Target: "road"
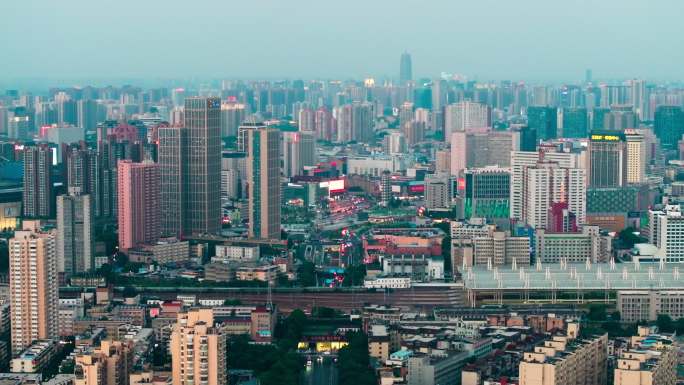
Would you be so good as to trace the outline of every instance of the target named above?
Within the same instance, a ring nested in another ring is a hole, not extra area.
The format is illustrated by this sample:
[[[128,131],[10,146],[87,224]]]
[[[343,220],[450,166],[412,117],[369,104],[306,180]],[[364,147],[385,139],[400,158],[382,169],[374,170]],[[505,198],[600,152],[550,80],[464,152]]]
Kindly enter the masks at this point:
[[[302,373],[302,377],[300,383],[302,385],[337,385],[338,381],[338,370],[336,365],[330,357],[325,357],[322,363],[317,360],[312,360],[312,366],[305,369]]]

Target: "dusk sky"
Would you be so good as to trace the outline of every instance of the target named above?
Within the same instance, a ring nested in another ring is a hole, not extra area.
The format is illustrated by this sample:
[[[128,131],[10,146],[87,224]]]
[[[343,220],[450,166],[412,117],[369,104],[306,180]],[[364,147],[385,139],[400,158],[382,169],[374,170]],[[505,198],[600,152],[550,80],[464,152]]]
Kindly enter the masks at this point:
[[[532,81],[574,81],[583,79],[585,68],[592,68],[596,79],[637,77],[659,80],[684,80],[684,36],[681,29],[684,2],[677,0],[638,1],[634,0],[524,0],[512,1],[490,0],[465,1],[457,0],[350,0],[333,2],[325,0],[201,0],[197,1],[159,0],[66,0],[0,1],[0,39],[2,50],[0,62],[0,81],[10,83],[19,78],[71,79],[163,78],[351,78],[397,76],[400,54],[405,50],[412,53],[415,77],[435,77],[441,72],[458,73],[480,80],[517,79]]]

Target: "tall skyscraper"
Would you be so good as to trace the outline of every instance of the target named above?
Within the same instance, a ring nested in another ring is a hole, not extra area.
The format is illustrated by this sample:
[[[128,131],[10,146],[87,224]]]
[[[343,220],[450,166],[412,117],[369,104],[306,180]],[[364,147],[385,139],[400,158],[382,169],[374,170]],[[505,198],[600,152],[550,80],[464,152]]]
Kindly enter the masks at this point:
[[[26,146],[23,151],[24,165],[24,170],[23,183],[24,187],[23,196],[23,214],[27,217],[50,217],[53,212],[53,197],[52,170],[53,154],[51,148],[46,145],[37,145],[35,146]]]
[[[174,126],[159,129],[159,154],[162,222],[162,233],[166,236],[185,236],[201,234],[218,234],[221,227],[221,152],[220,99],[212,97],[190,97],[185,99],[184,117],[185,121],[184,127]]]
[[[557,152],[556,147],[543,147],[536,151],[532,152],[516,151],[511,154],[510,218],[523,221],[525,213],[525,192],[526,170],[531,167],[536,167],[539,161],[544,161],[557,163],[559,167],[569,169],[580,168],[580,160],[578,155],[571,153]]]
[[[558,137],[557,120],[557,111],[555,107],[536,106],[532,106],[527,109],[528,124],[528,128],[536,130],[536,135],[538,139],[544,140],[553,139]]]
[[[654,129],[656,135],[660,140],[663,147],[671,148],[675,148],[684,133],[684,113],[680,106],[660,106],[656,108],[655,114]]]
[[[184,203],[186,199],[184,195],[184,180],[186,163],[185,158],[186,138],[185,129],[179,126],[171,126],[167,127],[160,127],[158,131],[159,149],[158,153],[160,181],[161,232],[163,236],[170,236],[181,238],[184,232],[184,220],[185,216]]]
[[[444,116],[445,138],[450,138],[450,135],[455,132],[467,131],[489,127],[491,126],[490,108],[484,104],[467,101],[446,105]]]
[[[15,232],[15,236],[9,240],[9,259],[11,323],[11,344],[13,354],[18,354],[36,340],[55,338],[59,335],[57,327],[58,283],[54,231],[43,231],[40,227],[40,221],[24,221],[23,230]]]
[[[316,166],[316,161],[315,142],[314,133],[310,131],[300,131],[296,132],[283,132],[283,174],[287,177],[301,175],[305,166]]]
[[[626,182],[629,184],[640,184],[645,181],[646,173],[646,158],[647,154],[646,149],[647,145],[645,141],[644,135],[635,130],[631,129],[629,130],[625,130],[626,146]]]
[[[269,128],[255,128],[247,131],[248,156],[247,161],[247,177],[249,204],[249,237],[263,239],[280,239],[281,211],[280,158],[279,153],[280,147],[278,130]]]
[[[523,203],[522,220],[533,228],[546,229],[549,225],[549,212],[555,203],[566,203],[569,210],[575,217],[578,225],[584,224],[586,213],[586,170],[577,168],[562,168],[557,162],[540,161],[535,166],[524,168],[523,184]]]
[[[221,118],[220,122],[221,130],[222,137],[237,136],[238,127],[242,124],[246,117],[246,105],[232,101],[221,103]]]
[[[173,328],[170,339],[170,349],[172,357],[172,371],[173,385],[203,384],[208,385],[228,385],[228,380],[226,364],[227,344],[227,335],[222,333],[221,329],[214,324],[213,309],[194,309],[184,313],[179,313],[176,323]]]
[[[77,101],[77,126],[82,128],[87,131],[96,129],[98,121],[97,116],[97,103],[95,100],[85,99]]]
[[[412,72],[412,61],[411,56],[408,52],[404,52],[401,56],[400,61],[400,84],[404,85],[405,84],[413,79]]]
[[[624,133],[612,131],[593,131],[590,137],[588,149],[589,153],[589,185],[594,188],[603,188],[620,187],[625,185],[627,173],[626,144]]]
[[[91,195],[82,194],[76,189],[72,189],[69,195],[61,195],[57,197],[57,237],[56,241],[57,267],[59,272],[64,272],[67,276],[88,271],[93,268],[93,221]]]
[[[160,224],[159,194],[160,190],[159,181],[159,169],[157,164],[149,162],[135,163],[125,160],[118,163],[118,212],[119,234],[119,248],[126,250],[144,244],[153,244],[159,239],[161,231]]]
[[[187,180],[182,184],[187,190],[184,195],[186,199],[185,203],[186,215],[184,219],[187,223],[186,234],[219,234],[221,227],[220,174],[221,168],[220,98],[204,97],[185,98],[185,125],[187,132],[187,152],[185,157],[187,164]]]

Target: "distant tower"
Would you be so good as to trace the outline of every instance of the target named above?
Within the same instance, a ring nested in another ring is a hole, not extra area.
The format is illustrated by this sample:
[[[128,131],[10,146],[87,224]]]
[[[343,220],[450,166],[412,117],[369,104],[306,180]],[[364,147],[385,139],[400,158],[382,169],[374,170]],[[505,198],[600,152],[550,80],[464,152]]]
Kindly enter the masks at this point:
[[[39,145],[37,146],[25,147],[23,154],[24,158],[24,173],[23,182],[24,186],[23,197],[23,212],[25,217],[47,217],[51,216],[53,211],[52,187],[52,164],[53,154],[51,149],[45,145]]]
[[[412,61],[411,56],[407,51],[401,55],[400,62],[400,84],[404,84],[412,80]]]
[[[389,201],[390,201],[392,197],[391,184],[391,172],[388,170],[384,170],[381,176],[381,203],[386,206],[389,205]]]
[[[585,83],[591,83],[592,81],[592,70],[590,69],[586,69],[585,72]]]
[[[261,239],[280,239],[281,224],[280,213],[281,197],[280,174],[280,133],[277,129],[265,128],[255,128],[246,131],[247,147],[247,171],[249,204],[249,237]]]

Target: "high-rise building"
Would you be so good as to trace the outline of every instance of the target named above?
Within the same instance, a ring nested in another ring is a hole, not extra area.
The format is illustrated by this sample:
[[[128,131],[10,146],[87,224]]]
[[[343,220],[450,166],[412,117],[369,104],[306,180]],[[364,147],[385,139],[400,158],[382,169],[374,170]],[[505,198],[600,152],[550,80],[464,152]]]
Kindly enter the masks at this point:
[[[185,121],[184,127],[176,126],[160,127],[158,131],[159,140],[160,194],[163,235],[180,237],[201,234],[216,234],[220,231],[221,221],[221,180],[220,99],[211,97],[190,97],[185,99],[184,117]]]
[[[605,131],[593,131],[590,137],[588,149],[589,153],[589,185],[594,188],[620,187],[625,185],[627,173],[626,140],[623,132]]]
[[[46,145],[38,145],[34,146],[26,146],[23,152],[24,168],[23,183],[24,187],[23,196],[23,214],[27,217],[50,217],[53,213],[53,197],[52,170],[53,154],[51,148]]]
[[[100,347],[90,352],[84,353],[76,356],[74,372],[75,377],[73,381],[74,385],[127,385],[129,382],[129,374],[133,369],[132,365],[134,353],[130,342],[118,341],[108,339],[100,341]]]
[[[185,127],[187,131],[187,139],[184,143],[188,147],[183,149],[185,154],[184,159],[187,165],[187,172],[183,181],[183,188],[188,190],[182,195],[185,199],[184,206],[186,214],[183,219],[186,223],[184,234],[218,234],[221,228],[220,174],[221,162],[220,99],[212,97],[192,97],[185,99]]]
[[[220,328],[215,325],[213,309],[194,309],[184,313],[179,313],[170,338],[170,348],[172,359],[172,371],[173,385],[205,384],[210,385],[228,385],[226,353],[227,355],[227,335],[222,333]]]
[[[577,168],[564,168],[558,163],[546,160],[540,161],[534,166],[525,168],[523,172],[523,193],[522,220],[533,228],[544,229],[548,227],[549,211],[554,203],[563,202],[567,203],[569,209],[575,216],[579,225],[584,224],[586,213],[586,199],[585,170]]]
[[[649,224],[650,228],[649,237],[649,241],[658,247],[665,256],[666,262],[673,263],[684,262],[684,238],[682,235],[684,232],[684,217],[678,205],[667,205],[663,210],[657,211],[649,211]]]
[[[391,174],[390,170],[384,170],[381,175],[381,201],[383,205],[387,206],[392,199]]]
[[[532,106],[527,109],[528,122],[527,127],[536,131],[536,138],[543,140],[554,139],[558,137],[557,121],[558,121],[556,108],[544,106]]]
[[[638,79],[631,80],[631,93],[630,98],[633,110],[636,116],[639,121],[645,121],[649,120],[650,112],[650,102],[649,104],[650,94],[649,89],[647,86],[646,81]],[[634,127],[625,127],[628,128],[636,128]]]
[[[159,238],[161,233],[160,224],[159,194],[160,190],[159,181],[159,168],[157,164],[151,162],[135,163],[125,160],[118,163],[118,202],[119,248],[126,250],[144,244],[154,244]]]
[[[383,138],[384,152],[389,155],[396,155],[405,154],[407,151],[407,147],[405,137],[403,132],[391,132]]]
[[[631,105],[612,105],[610,111],[604,115],[603,129],[608,130],[621,131],[627,129],[637,128],[637,124],[638,118]]]
[[[64,272],[67,276],[88,271],[93,268],[93,221],[91,195],[81,194],[78,189],[71,189],[69,195],[61,195],[57,197],[57,234],[56,241],[57,267],[59,272]]]
[[[427,209],[443,209],[451,207],[451,195],[450,180],[449,176],[445,174],[437,175],[432,174],[425,177],[425,203]]]
[[[316,138],[321,140],[332,141],[336,138],[336,134],[334,128],[334,122],[332,114],[326,107],[321,107],[315,111],[314,124],[315,128]]]
[[[464,218],[478,217],[481,218],[509,218],[510,184],[511,174],[509,168],[492,167],[465,169],[463,180],[465,184],[462,191],[462,212]]]
[[[575,323],[569,323],[567,336],[555,335],[534,347],[534,351],[524,353],[523,359],[519,365],[519,385],[602,385],[607,383],[607,356],[608,334],[586,338],[580,338],[578,334],[579,325]]]
[[[98,121],[97,116],[97,101],[89,99],[84,99],[77,102],[77,126],[82,127],[85,131],[94,130],[96,129]]]
[[[55,243],[55,232],[41,230],[39,221],[24,221],[22,231],[16,231],[14,237],[9,240],[9,270],[10,282],[9,286],[11,314],[11,344],[13,354],[18,354],[35,340],[56,338],[59,334],[57,328],[58,285]]]
[[[356,102],[354,103],[341,106],[336,109],[337,133],[337,141],[342,142],[357,141],[367,143],[373,139],[373,121],[372,104],[366,102],[360,103]]]
[[[631,130],[625,130],[626,146],[626,182],[629,184],[640,184],[644,182],[646,177],[646,167],[647,163],[646,158],[646,149],[647,145],[645,141],[644,135],[635,130],[629,129]]]
[[[316,128],[316,113],[313,109],[309,108],[302,108],[298,114],[298,130],[306,132],[315,132]]]
[[[479,129],[486,128],[491,126],[490,108],[484,104],[467,101],[457,103],[446,106],[444,116],[445,138],[450,138],[451,134],[458,132],[468,132],[474,129]]]
[[[167,127],[160,127],[158,131],[159,149],[158,153],[159,167],[159,175],[161,222],[161,232],[163,236],[169,236],[181,238],[184,233],[184,220],[186,213],[184,206],[186,200],[184,184],[184,178],[186,178],[186,144],[187,138],[185,129],[179,126],[171,126]]]
[[[256,128],[247,131],[247,179],[249,203],[249,237],[263,239],[280,239],[281,225],[280,217],[281,211],[280,156],[279,130],[270,128]]]
[[[509,167],[511,156],[510,158],[511,151],[519,151],[519,132],[511,131],[493,131],[489,129],[483,129],[471,132],[464,132],[462,131],[453,133],[451,137],[451,175],[459,175],[465,168],[478,168],[497,165],[501,167]]]
[[[523,220],[523,216],[525,211],[525,192],[526,170],[530,167],[535,167],[540,160],[543,160],[557,163],[560,168],[580,168],[580,160],[578,154],[560,152],[554,147],[550,148],[542,147],[539,151],[531,152],[516,151],[511,154],[511,177],[510,216],[512,219]]]
[[[559,120],[562,124],[562,138],[586,138],[588,134],[588,117],[586,108],[581,108],[564,108],[560,110],[560,118]]]
[[[677,141],[681,139],[684,134],[684,113],[680,106],[658,106],[655,112],[654,131],[656,135],[660,140],[663,147],[673,148],[677,145]]]
[[[246,117],[246,105],[232,101],[221,103],[221,118],[220,122],[221,132],[221,136],[226,137],[232,137],[237,136],[238,127],[242,124]]]
[[[400,84],[405,84],[413,79],[412,72],[412,61],[411,56],[408,52],[404,52],[401,56],[400,61],[400,70],[399,76]]]
[[[315,140],[313,131],[300,131],[296,132],[283,132],[283,174],[287,177],[292,177],[298,175],[302,175],[305,166],[316,166],[316,159]]]

